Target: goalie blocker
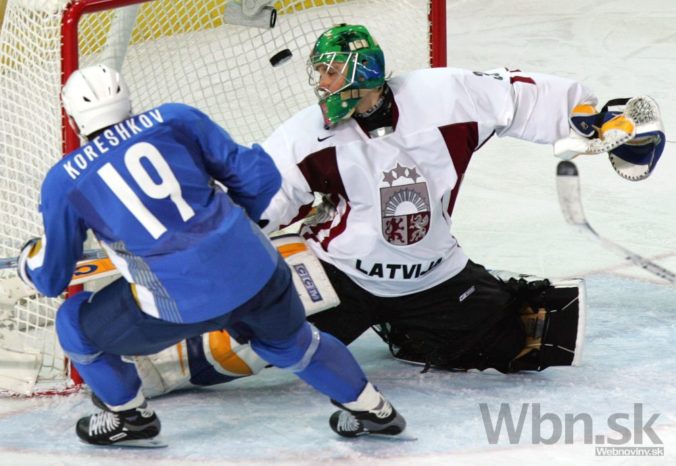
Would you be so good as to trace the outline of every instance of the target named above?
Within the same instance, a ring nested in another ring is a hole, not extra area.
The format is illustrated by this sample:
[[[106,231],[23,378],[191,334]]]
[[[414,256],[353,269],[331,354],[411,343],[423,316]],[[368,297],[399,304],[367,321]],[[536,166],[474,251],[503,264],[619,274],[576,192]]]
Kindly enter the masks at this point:
[[[427,334],[420,335],[392,324],[379,325],[374,328],[384,341],[388,343],[393,356],[402,361],[425,366],[424,372],[431,368],[462,371],[472,369],[484,370],[492,367],[504,373],[524,371],[540,371],[551,366],[572,366],[580,364],[584,338],[586,305],[584,280],[576,279],[554,282],[524,275],[515,276],[505,272],[491,272],[502,281],[513,297],[508,314],[500,323],[486,330],[480,340],[461,354],[445,352],[446,345],[443,339],[443,323],[433,330],[434,338]]]

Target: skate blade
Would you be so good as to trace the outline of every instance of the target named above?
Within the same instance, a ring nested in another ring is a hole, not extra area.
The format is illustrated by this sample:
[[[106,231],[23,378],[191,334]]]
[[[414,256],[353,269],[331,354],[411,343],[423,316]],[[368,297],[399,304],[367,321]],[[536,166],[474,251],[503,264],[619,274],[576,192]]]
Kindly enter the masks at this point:
[[[393,441],[416,441],[419,439],[415,436],[408,434],[402,433],[397,435],[375,434],[371,434],[368,436],[375,439],[379,439]]]
[[[83,441],[85,444],[97,447],[118,448],[164,448],[169,445],[161,439],[156,437],[151,439],[139,439],[116,442],[116,443],[108,445],[97,445],[88,443]]]
[[[160,438],[155,438],[149,439],[141,439],[125,441],[120,442],[114,445],[127,448],[164,448],[169,445]]]
[[[404,432],[395,435],[366,432],[357,437],[370,438],[379,440],[398,441],[417,441],[418,438],[406,432]]]

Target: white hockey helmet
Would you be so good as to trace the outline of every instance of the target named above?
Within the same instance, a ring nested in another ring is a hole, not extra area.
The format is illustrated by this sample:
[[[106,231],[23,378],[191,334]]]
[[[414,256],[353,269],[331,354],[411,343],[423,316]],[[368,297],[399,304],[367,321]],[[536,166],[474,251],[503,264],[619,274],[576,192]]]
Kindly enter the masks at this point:
[[[103,64],[99,64],[77,70],[71,74],[63,88],[61,98],[65,111],[75,124],[79,135],[88,136],[96,131],[120,122],[129,117],[131,113],[131,106],[129,90],[120,73]]]

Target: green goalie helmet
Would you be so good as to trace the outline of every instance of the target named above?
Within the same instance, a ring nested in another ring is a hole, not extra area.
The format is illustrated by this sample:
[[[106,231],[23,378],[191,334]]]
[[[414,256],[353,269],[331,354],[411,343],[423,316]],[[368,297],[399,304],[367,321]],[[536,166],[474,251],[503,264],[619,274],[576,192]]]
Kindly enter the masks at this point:
[[[379,45],[364,26],[340,24],[324,32],[317,40],[312,50],[308,65],[309,82],[315,89],[324,118],[325,125],[329,127],[351,116],[358,102],[367,90],[382,87],[385,81],[385,63],[383,53]]]

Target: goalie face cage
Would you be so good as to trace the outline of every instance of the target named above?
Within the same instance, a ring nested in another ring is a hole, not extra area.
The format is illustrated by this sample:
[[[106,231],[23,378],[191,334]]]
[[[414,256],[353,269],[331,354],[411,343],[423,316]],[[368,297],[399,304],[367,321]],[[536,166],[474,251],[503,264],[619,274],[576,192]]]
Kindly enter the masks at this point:
[[[302,108],[317,102],[307,82],[304,65],[318,34],[339,23],[364,24],[385,51],[387,73],[401,73],[415,68],[446,65],[446,19],[445,0],[291,0],[243,2],[228,0],[8,0],[1,36],[0,87],[0,253],[4,257],[16,256],[21,243],[43,231],[37,205],[41,180],[58,157],[78,147],[80,142],[65,118],[59,100],[60,87],[77,67],[103,63],[122,71],[130,87],[134,113],[171,101],[187,103],[203,110],[243,145],[262,141],[276,126]],[[66,391],[69,385],[68,368],[52,327],[59,299],[31,298],[0,304],[0,391],[23,394]],[[275,28],[270,28],[271,11],[261,8],[254,18],[246,15],[241,4],[275,7],[277,15]],[[285,49],[293,51],[291,61],[272,67],[269,58]],[[16,272],[2,271],[0,284]]]

